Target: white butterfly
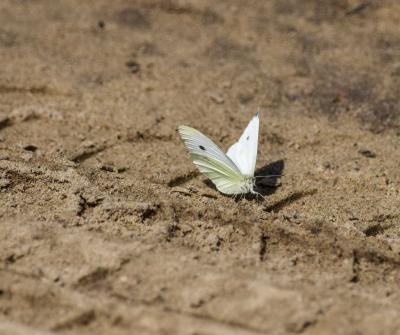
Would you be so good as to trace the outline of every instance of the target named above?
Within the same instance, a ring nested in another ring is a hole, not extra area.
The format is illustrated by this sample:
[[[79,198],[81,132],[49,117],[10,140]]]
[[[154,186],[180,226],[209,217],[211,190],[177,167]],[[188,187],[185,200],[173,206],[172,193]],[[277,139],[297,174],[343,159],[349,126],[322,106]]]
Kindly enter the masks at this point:
[[[258,142],[259,124],[259,112],[251,120],[238,141],[230,147],[226,154],[215,144],[211,140],[196,129],[186,126],[179,126],[178,129],[180,135],[189,152],[194,164],[198,167],[199,170],[209,178],[220,192],[231,195],[247,193],[258,193],[254,191],[255,181],[254,173],[256,164]]]

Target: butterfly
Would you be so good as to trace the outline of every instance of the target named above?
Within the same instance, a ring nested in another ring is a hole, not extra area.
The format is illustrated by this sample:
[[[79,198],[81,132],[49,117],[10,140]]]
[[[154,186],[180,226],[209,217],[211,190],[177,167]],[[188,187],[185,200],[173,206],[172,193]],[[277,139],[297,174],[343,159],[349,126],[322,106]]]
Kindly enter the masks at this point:
[[[199,131],[193,128],[182,125],[178,127],[178,131],[189,153],[194,164],[196,165],[200,172],[207,176],[221,193],[232,195],[249,193],[258,194],[254,190],[256,178],[254,175],[256,163],[258,143],[259,123],[259,112],[251,120],[238,141],[229,148],[226,154],[211,140]]]

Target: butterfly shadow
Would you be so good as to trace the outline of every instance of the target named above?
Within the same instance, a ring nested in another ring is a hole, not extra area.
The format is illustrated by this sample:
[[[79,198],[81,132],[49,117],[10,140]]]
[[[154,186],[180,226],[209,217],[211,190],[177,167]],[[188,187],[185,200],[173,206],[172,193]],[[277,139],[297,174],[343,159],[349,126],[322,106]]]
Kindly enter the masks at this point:
[[[279,186],[281,185],[279,180],[281,175],[283,174],[285,164],[282,159],[268,164],[256,170],[255,173],[256,180],[255,191],[259,193],[263,196],[268,196],[274,194]]]
[[[254,190],[259,194],[253,194],[249,193],[244,195],[235,196],[234,198],[237,202],[243,198],[247,200],[263,200],[259,195],[265,197],[274,194],[280,185],[279,179],[283,172],[284,168],[284,160],[279,160],[268,164],[260,168],[255,171],[256,182]],[[207,186],[217,191],[218,191],[213,183],[209,179],[204,181]],[[227,195],[220,193],[221,195],[232,198],[232,195]]]

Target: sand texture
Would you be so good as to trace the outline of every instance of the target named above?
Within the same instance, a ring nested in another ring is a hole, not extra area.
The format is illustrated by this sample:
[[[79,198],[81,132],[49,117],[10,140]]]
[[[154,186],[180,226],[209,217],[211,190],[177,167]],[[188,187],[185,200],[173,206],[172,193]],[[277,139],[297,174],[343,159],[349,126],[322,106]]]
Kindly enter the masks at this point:
[[[396,0],[367,1],[359,0],[258,0],[92,0],[0,0],[0,335],[96,334],[105,335],[156,334],[187,335],[326,334],[363,335],[400,334],[400,2]],[[258,181],[266,200],[250,197],[236,199],[220,194],[196,171],[175,129],[183,123],[199,129],[225,149],[235,142],[258,108],[262,111],[257,166],[259,173],[285,174],[282,178]]]

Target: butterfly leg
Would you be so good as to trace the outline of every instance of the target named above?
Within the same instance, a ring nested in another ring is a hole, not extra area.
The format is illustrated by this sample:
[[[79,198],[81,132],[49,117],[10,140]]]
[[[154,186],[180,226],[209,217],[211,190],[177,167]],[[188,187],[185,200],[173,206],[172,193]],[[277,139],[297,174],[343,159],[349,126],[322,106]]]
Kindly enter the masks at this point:
[[[260,193],[258,192],[254,192],[258,198],[259,195],[263,200],[264,201],[265,201],[265,197]]]

